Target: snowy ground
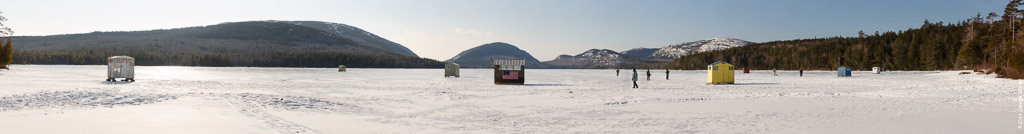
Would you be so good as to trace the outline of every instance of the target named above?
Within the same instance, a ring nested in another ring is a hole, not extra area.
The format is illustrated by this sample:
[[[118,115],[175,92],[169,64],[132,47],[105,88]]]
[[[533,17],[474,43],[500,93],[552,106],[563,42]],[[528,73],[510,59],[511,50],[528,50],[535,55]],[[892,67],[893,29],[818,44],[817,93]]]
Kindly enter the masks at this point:
[[[647,81],[641,74],[640,89],[631,89],[629,74],[625,69],[618,78],[613,70],[561,70],[529,69],[526,73],[526,85],[493,85],[490,69],[462,69],[462,78],[444,78],[442,69],[370,69],[350,68],[342,74],[331,68],[222,68],[200,67],[137,67],[137,83],[105,82],[105,66],[74,66],[14,65],[12,70],[0,70],[0,133],[442,133],[987,133],[1024,133],[1018,122],[1020,81],[994,78],[989,75],[957,75],[957,71],[931,72],[888,72],[879,75],[860,71],[852,73],[854,77],[838,78],[832,71],[808,71],[802,78],[792,71],[782,71],[779,76],[772,76],[770,71],[755,71],[751,74],[737,74],[737,85],[706,85],[706,71],[672,71],[670,80],[665,80],[664,70],[652,70],[651,80]]]

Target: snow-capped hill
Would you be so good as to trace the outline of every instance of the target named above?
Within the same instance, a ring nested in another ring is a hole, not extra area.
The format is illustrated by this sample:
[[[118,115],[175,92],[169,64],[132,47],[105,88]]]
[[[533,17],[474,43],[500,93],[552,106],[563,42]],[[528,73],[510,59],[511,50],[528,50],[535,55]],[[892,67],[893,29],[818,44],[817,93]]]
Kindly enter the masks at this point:
[[[561,55],[554,60],[548,62],[549,64],[562,65],[576,66],[595,67],[610,67],[623,62],[626,60],[623,55],[619,53],[612,50],[606,49],[591,49],[580,54],[574,56],[566,55]]]
[[[623,57],[619,53],[612,50],[606,49],[592,49],[577,55],[574,57],[581,58],[619,58]]]
[[[667,46],[661,48],[657,51],[652,54],[651,57],[658,58],[677,58],[683,55],[687,55],[696,53],[709,51],[720,50],[735,47],[743,46],[754,43],[747,41],[738,39],[730,38],[712,38],[710,39],[702,40],[690,42],[686,42],[673,45]]]
[[[411,56],[417,56],[416,54],[407,48],[400,44],[392,42],[388,40],[366,31],[356,27],[345,24],[329,22],[311,21],[276,21],[270,20],[267,22],[280,22],[303,26],[314,28],[330,33],[337,35],[341,37],[355,41],[363,44],[381,48],[392,51],[396,53]]]
[[[556,67],[569,68],[615,68],[643,64],[641,65],[661,66],[666,65],[674,59],[683,55],[687,55],[702,52],[724,49],[752,44],[754,42],[731,38],[712,38],[710,39],[681,43],[658,48],[634,48],[620,53],[612,50],[604,49],[591,49],[576,55],[561,55],[553,60],[543,62]]]

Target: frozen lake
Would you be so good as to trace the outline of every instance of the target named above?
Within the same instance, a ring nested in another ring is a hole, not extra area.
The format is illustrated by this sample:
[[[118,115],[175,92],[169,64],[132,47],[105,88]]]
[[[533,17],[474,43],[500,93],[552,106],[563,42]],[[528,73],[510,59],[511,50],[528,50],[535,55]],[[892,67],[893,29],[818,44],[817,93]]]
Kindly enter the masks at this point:
[[[864,71],[854,71],[852,77],[838,78],[833,71],[807,71],[802,78],[794,71],[780,71],[779,76],[772,76],[771,71],[755,70],[750,74],[736,73],[736,85],[706,85],[706,71],[671,71],[669,80],[665,80],[665,70],[651,70],[651,80],[646,80],[644,70],[640,70],[639,90],[631,88],[630,71],[625,70],[618,76],[611,70],[528,69],[525,75],[527,85],[494,85],[491,69],[461,69],[461,78],[443,77],[443,69],[374,69],[350,68],[344,73],[334,68],[169,67],[151,66],[136,66],[136,83],[105,82],[106,66],[44,65],[13,65],[11,70],[0,70],[0,133],[1022,133],[1018,123],[1019,80],[998,79],[990,75],[957,75],[958,71],[897,71],[874,74]]]

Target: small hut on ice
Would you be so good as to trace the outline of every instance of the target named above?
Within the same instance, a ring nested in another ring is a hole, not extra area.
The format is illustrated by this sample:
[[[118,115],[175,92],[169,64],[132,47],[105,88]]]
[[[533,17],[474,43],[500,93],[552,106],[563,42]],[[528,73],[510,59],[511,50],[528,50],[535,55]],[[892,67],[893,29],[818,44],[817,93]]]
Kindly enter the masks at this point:
[[[347,67],[344,65],[339,65],[338,68],[338,72],[346,72],[347,71]]]
[[[526,59],[493,59],[492,57],[491,62],[494,69],[494,80],[495,84],[514,84],[523,85],[525,82],[524,78],[525,72],[525,67]]]
[[[108,58],[108,79],[105,80],[112,82],[117,80],[114,78],[126,78],[121,81],[134,82],[134,58],[127,56],[114,56]]]
[[[458,64],[449,62],[450,63],[445,64],[445,77],[453,76],[455,77],[459,77],[459,70],[460,68]]]
[[[743,69],[743,73],[745,74],[749,74],[750,73],[750,69],[746,67],[744,68]]]
[[[846,66],[842,66],[837,68],[838,72],[838,77],[851,77],[852,75],[852,69],[850,67]]]
[[[708,65],[708,83],[706,84],[734,84],[734,77],[735,67],[732,65],[723,61],[719,61]]]
[[[872,73],[875,74],[881,74],[879,73],[884,72],[884,69],[880,67],[873,67],[872,69]]]

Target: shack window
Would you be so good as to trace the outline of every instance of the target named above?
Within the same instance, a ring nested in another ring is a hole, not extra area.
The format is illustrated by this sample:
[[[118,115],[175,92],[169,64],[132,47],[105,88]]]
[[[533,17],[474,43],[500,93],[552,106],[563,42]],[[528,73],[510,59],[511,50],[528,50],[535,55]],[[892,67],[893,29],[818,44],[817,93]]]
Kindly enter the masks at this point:
[[[719,66],[713,66],[713,70],[719,70],[718,67]]]

